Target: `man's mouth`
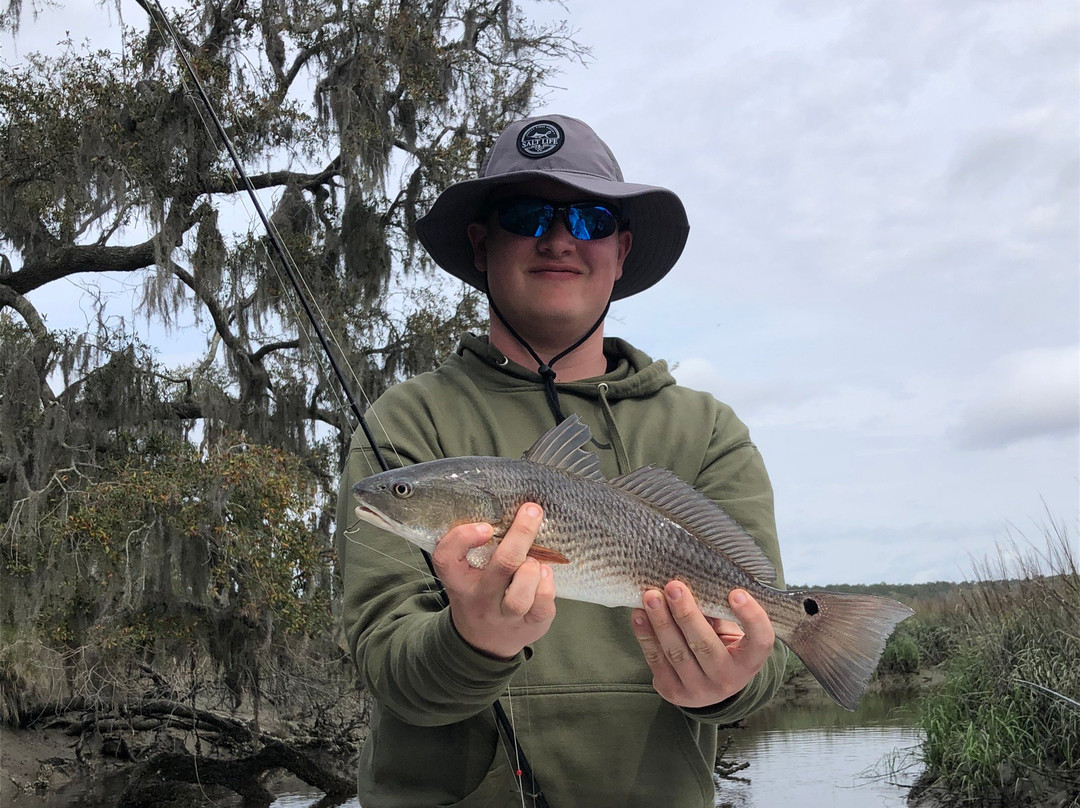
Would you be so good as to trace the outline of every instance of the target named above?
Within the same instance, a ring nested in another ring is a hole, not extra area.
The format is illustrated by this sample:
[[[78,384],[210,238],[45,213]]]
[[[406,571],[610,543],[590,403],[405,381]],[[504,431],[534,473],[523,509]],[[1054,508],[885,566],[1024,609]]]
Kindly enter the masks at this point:
[[[564,276],[581,274],[578,270],[572,267],[555,265],[546,265],[531,269],[530,274],[550,276],[562,275]]]

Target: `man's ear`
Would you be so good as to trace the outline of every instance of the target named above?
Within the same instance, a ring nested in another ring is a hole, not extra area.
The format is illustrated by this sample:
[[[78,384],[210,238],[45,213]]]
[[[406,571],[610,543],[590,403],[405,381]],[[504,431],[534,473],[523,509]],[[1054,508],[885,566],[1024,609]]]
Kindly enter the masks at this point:
[[[617,270],[615,278],[617,281],[622,275],[623,264],[632,246],[632,233],[628,230],[623,230],[618,233]]]
[[[487,242],[488,232],[486,226],[478,222],[472,222],[467,225],[467,234],[473,249],[475,266],[479,272],[484,273],[487,269]]]

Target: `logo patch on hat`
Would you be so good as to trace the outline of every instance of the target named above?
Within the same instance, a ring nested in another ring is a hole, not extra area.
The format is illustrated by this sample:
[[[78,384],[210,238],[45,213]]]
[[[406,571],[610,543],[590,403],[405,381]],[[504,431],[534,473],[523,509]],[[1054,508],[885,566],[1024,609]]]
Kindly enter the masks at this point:
[[[552,121],[537,121],[524,128],[518,136],[517,145],[518,151],[524,156],[530,158],[540,158],[548,156],[559,150],[564,143],[565,137],[562,128]]]

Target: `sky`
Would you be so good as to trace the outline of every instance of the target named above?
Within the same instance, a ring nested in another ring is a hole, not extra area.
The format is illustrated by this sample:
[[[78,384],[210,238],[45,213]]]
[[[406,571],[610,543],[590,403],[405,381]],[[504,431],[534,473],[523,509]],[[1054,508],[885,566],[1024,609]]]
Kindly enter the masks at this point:
[[[972,578],[974,562],[1009,551],[1013,539],[1043,547],[1046,527],[1060,523],[1076,548],[1080,505],[1080,6],[1072,0],[782,2],[568,2],[521,5],[537,18],[565,17],[592,54],[587,65],[566,65],[537,110],[586,119],[617,155],[627,180],[666,186],[681,196],[692,224],[686,251],[668,278],[641,295],[614,304],[606,330],[673,364],[678,382],[709,392],[730,405],[748,426],[772,476],[785,573],[790,583],[911,583]],[[84,2],[26,21],[18,42],[0,39],[0,56],[8,62],[60,40],[65,29],[107,47],[116,43],[116,13]],[[48,297],[31,299],[48,311]]]

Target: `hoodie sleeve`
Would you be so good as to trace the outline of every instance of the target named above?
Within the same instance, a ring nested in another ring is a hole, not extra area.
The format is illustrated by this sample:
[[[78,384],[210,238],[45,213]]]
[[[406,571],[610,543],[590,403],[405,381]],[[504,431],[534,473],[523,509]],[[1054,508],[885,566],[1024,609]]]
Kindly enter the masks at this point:
[[[472,648],[456,633],[439,587],[430,573],[421,550],[403,539],[361,521],[355,516],[351,490],[355,482],[379,470],[370,449],[363,446],[363,434],[354,435],[346,466],[340,480],[337,516],[337,551],[344,590],[342,624],[347,647],[357,666],[362,686],[388,710],[405,723],[432,726],[454,723],[485,710],[504,692],[512,675],[526,658],[525,651],[509,662],[493,659]],[[407,440],[398,440],[394,450],[387,452],[388,461],[397,467],[432,458]]]
[[[700,473],[693,486],[716,502],[751,535],[773,563],[778,577],[770,585],[782,588],[784,584],[783,571],[775,522],[772,487],[760,453],[751,440],[748,429],[726,405],[720,405],[716,417],[713,435]],[[764,706],[771,700],[782,683],[787,659],[787,648],[777,639],[762,669],[743,690],[721,703],[698,709],[683,709],[684,713],[698,721],[717,724],[735,722]]]

